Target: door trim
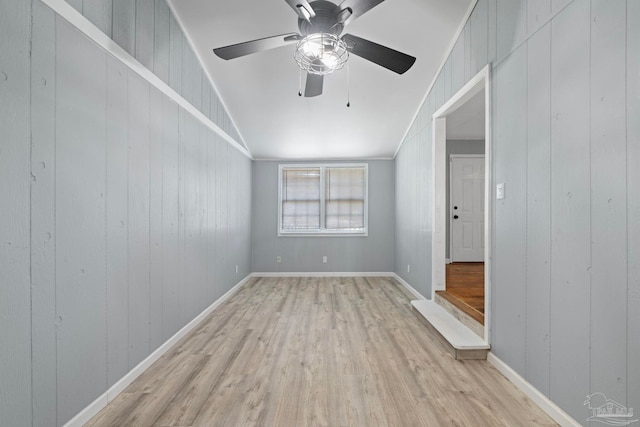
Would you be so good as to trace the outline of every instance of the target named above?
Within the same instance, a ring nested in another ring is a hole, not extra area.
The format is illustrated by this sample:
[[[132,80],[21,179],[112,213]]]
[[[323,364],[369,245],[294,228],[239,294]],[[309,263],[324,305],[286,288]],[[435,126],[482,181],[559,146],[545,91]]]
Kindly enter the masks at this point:
[[[485,240],[484,262],[485,266],[485,326],[485,340],[489,345],[491,341],[491,275],[493,211],[492,198],[492,167],[491,110],[491,64],[488,64],[440,108],[432,115],[433,127],[433,135],[432,178],[434,199],[432,215],[432,291],[431,299],[435,299],[435,292],[439,290],[445,290],[445,285],[446,215],[446,155],[446,117],[458,109],[474,96],[484,90],[485,106],[485,224],[484,232]]]
[[[453,218],[452,220],[453,210],[452,186],[453,180],[453,169],[452,167],[453,159],[460,158],[481,158],[485,159],[485,154],[450,154],[448,161],[450,162],[449,173],[449,187],[445,189],[449,194],[449,218],[447,219],[449,226],[449,232],[448,236],[449,244],[449,258],[445,258],[445,264],[456,262],[453,258]],[[486,159],[485,161],[485,169],[486,167]]]

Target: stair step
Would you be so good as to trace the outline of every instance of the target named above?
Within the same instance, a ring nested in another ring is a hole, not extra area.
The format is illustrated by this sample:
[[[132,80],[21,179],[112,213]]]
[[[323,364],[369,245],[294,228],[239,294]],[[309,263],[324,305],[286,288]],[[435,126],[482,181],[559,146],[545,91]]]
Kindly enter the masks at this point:
[[[487,343],[470,329],[463,324],[444,308],[433,301],[429,300],[415,300],[411,302],[413,309],[417,311],[426,321],[432,328],[440,339],[451,352],[456,359],[485,359],[490,347]]]

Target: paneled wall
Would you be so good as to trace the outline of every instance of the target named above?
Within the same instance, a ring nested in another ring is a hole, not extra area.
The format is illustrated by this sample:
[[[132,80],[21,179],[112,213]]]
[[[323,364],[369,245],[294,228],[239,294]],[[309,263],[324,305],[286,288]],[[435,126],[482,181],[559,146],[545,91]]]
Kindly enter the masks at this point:
[[[393,272],[394,249],[393,251],[394,231],[390,225],[394,222],[393,160],[364,160],[368,163],[369,187],[368,236],[332,237],[321,237],[277,236],[278,194],[278,164],[287,162],[265,161],[253,161],[252,267],[255,272]],[[329,261],[323,264],[322,259],[326,255]],[[276,262],[276,256],[281,256],[281,263]]]
[[[182,96],[235,140],[243,145],[238,132],[217,93],[209,81],[188,41],[165,0],[65,0],[73,7],[130,54]]]
[[[197,315],[250,273],[251,160],[208,127],[40,2],[0,0],[0,201],[0,426],[60,426],[76,415]],[[202,77],[195,61],[180,77],[184,82]],[[101,23],[111,18],[93,10],[87,15]],[[183,46],[184,39],[175,32],[166,40]],[[202,92],[193,88],[182,92],[186,96]]]
[[[584,402],[590,393],[599,392],[627,407],[640,408],[640,314],[640,176],[635,166],[640,158],[640,2],[596,0],[479,0],[408,134],[396,159],[396,272],[426,296],[430,296],[431,218],[431,115],[487,63],[492,65],[493,187],[498,181],[506,184],[506,199],[493,202],[492,352],[582,424],[591,414]]]

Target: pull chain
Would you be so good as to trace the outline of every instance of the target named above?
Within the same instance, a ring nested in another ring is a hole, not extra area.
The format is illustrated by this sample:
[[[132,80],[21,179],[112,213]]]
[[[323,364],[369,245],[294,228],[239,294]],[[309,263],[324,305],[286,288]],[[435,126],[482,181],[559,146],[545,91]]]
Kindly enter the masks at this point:
[[[349,109],[350,105],[350,67],[348,62],[347,65],[347,103],[346,105]]]
[[[299,89],[298,94],[301,98],[302,94],[301,88],[302,86],[302,71],[303,70],[299,69]]]

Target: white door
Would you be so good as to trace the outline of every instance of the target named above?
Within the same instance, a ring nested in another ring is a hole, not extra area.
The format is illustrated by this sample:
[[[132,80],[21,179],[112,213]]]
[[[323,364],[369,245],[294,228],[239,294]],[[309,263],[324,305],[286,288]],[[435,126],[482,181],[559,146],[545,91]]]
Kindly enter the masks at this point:
[[[463,157],[462,156],[451,157],[450,206],[451,241],[450,252],[451,262],[484,262],[484,191],[485,161],[484,156]]]

